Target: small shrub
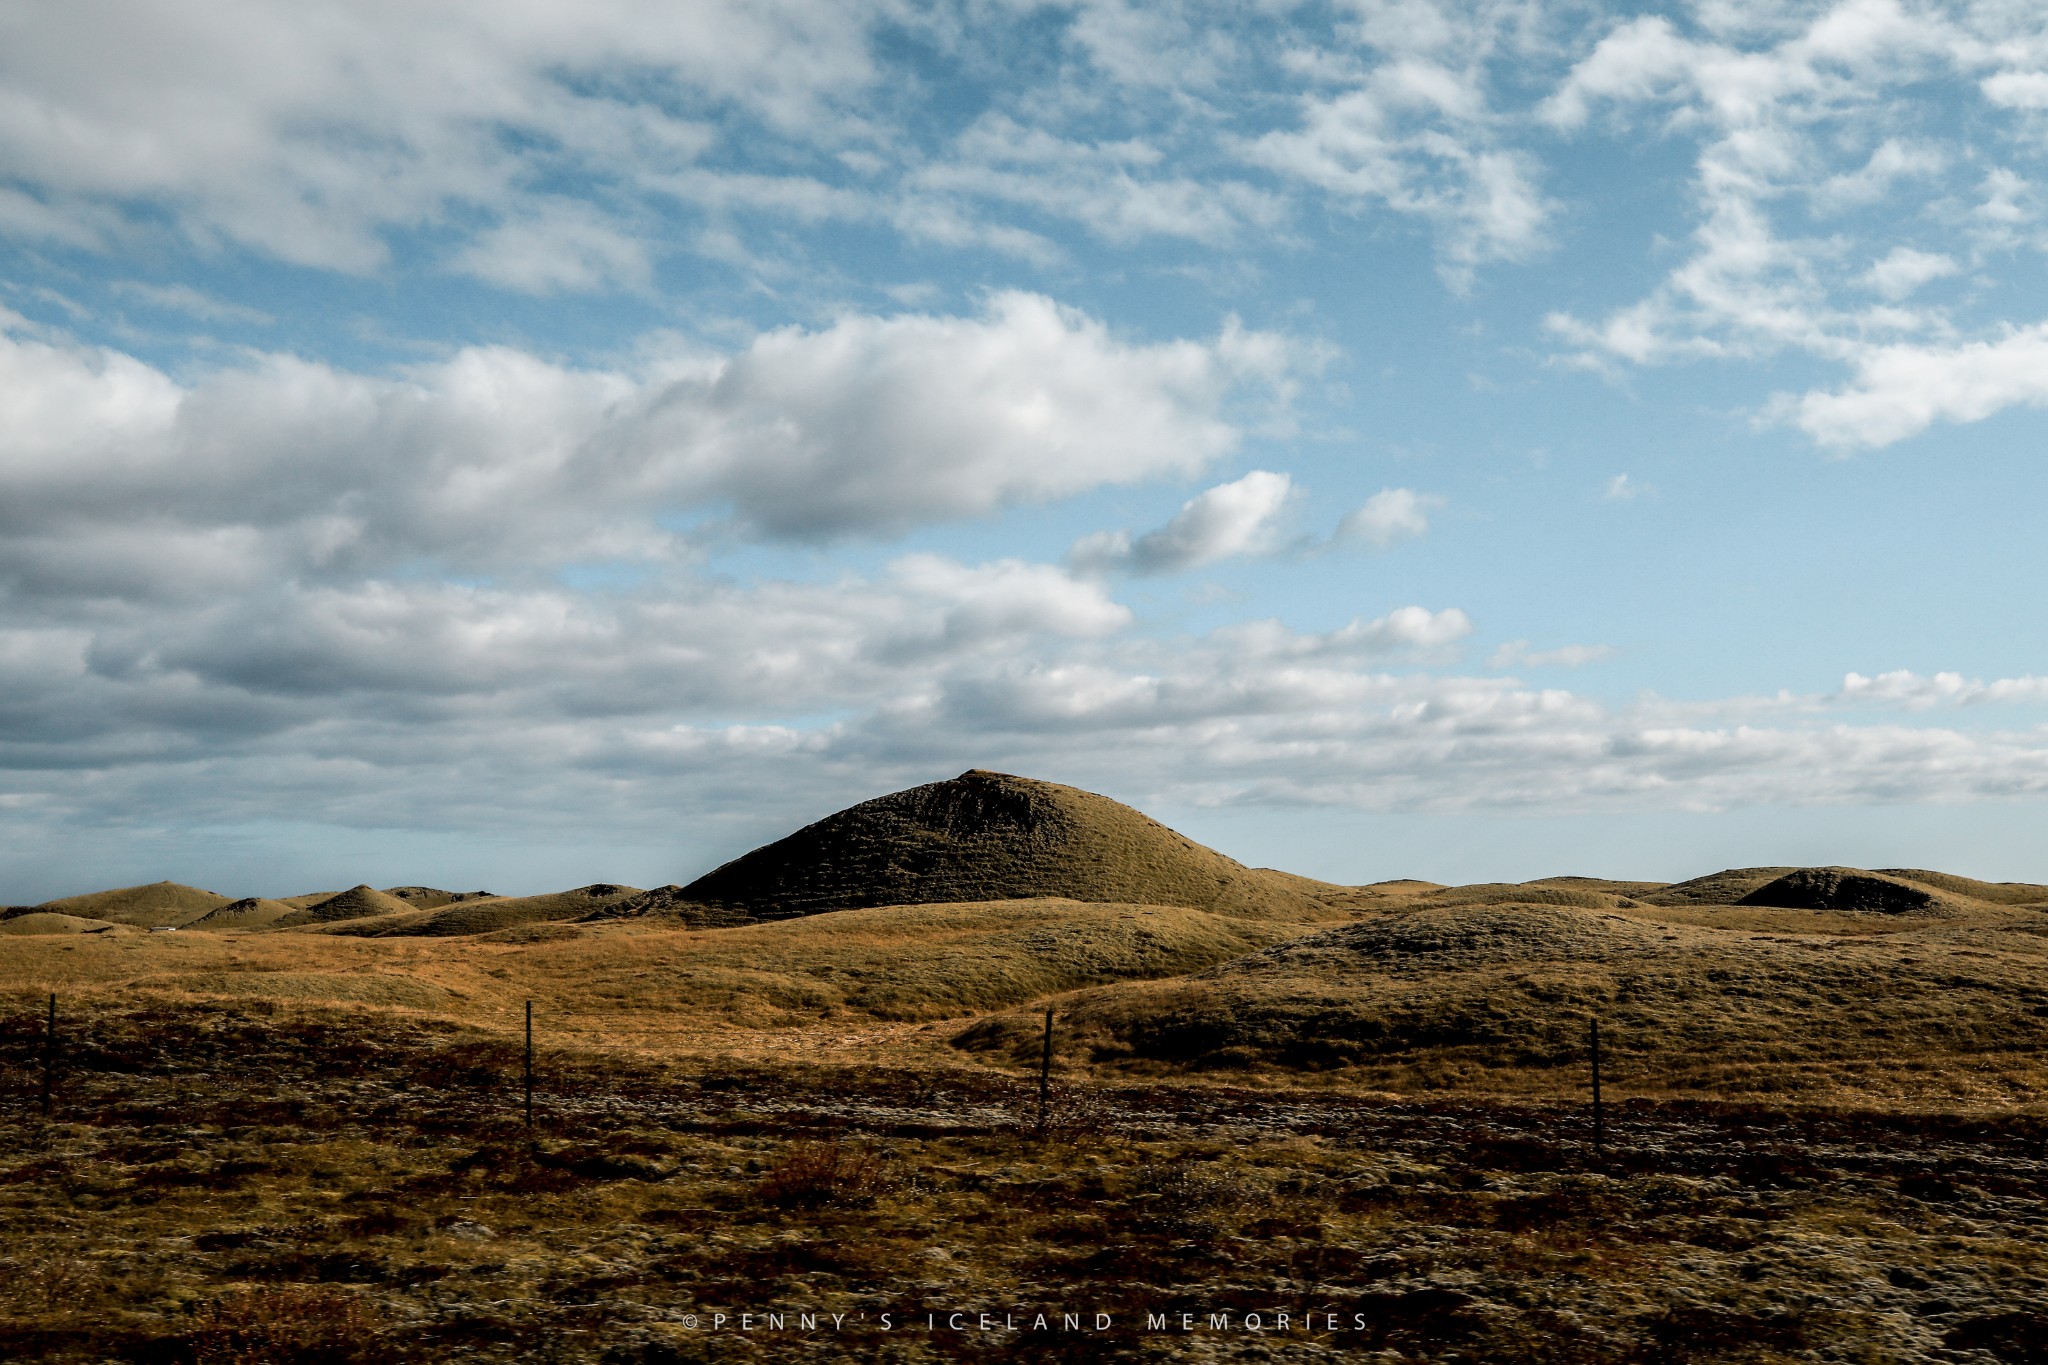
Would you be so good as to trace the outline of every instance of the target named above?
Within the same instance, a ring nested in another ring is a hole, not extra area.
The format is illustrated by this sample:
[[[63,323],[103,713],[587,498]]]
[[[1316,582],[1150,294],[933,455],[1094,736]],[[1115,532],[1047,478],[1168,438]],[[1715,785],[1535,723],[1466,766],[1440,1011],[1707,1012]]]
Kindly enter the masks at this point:
[[[896,1183],[882,1155],[870,1145],[835,1141],[801,1142],[788,1146],[757,1187],[757,1196],[767,1203],[786,1208],[814,1209],[830,1205],[853,1207],[869,1205]]]
[[[1205,1162],[1148,1162],[1136,1169],[1126,1207],[1130,1224],[1140,1230],[1173,1237],[1205,1239],[1227,1232],[1271,1203],[1268,1192],[1237,1173]]]
[[[88,1263],[74,1256],[58,1252],[48,1252],[21,1260],[0,1260],[0,1296],[23,1309],[49,1311],[73,1304],[94,1278]]]

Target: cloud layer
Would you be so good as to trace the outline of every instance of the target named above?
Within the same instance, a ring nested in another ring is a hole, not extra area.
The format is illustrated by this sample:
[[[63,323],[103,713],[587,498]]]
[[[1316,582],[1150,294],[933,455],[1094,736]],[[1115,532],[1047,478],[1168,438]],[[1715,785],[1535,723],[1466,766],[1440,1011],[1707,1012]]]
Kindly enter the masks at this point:
[[[1754,804],[1973,800],[2048,794],[2043,680],[1882,669],[1949,656],[1886,646],[1833,690],[1675,699],[1595,693],[1633,664],[1572,619],[1490,620],[1492,581],[1522,574],[1507,517],[1548,516],[1589,583],[1700,492],[1652,440],[1618,450],[1545,392],[1523,409],[1557,441],[1577,503],[1518,480],[1542,439],[1435,412],[1404,350],[1471,339],[1473,394],[1549,382],[1636,402],[1647,370],[1719,375],[1712,411],[1829,453],[1866,451],[2048,402],[2048,325],[2034,280],[2047,239],[2048,19],[2025,5],[1893,0],[1611,6],[1572,0],[1347,0],[1327,6],[756,0],[582,4],[80,0],[0,8],[0,239],[12,253],[0,321],[0,798],[15,829],[260,821],[286,810],[335,825],[420,827],[657,830],[691,812],[820,804],[985,763],[1187,802],[1336,804],[1369,810],[1694,810]],[[1142,489],[1151,513],[1109,518],[1102,489]],[[1440,578],[1461,535],[1489,577]],[[1595,665],[1561,690],[1506,674]],[[1380,490],[1358,505],[1325,505],[1327,487]]]
[[[677,255],[725,261],[783,289],[812,265],[796,242],[817,228],[891,234],[901,243],[1058,265],[1080,240],[1143,254],[1174,242],[1253,259],[1329,214],[1422,234],[1454,289],[1556,250],[1608,205],[1567,196],[1576,162],[1609,146],[1650,147],[1691,162],[1674,220],[1642,224],[1641,260],[1683,238],[1682,256],[1638,299],[1610,307],[1553,299],[1548,343],[1585,365],[1610,368],[1804,354],[1841,376],[1758,409],[1838,451],[1867,448],[2040,400],[2026,363],[2039,316],[2004,316],[1976,284],[2021,270],[2043,242],[2039,117],[2048,100],[2048,21],[2024,6],[1855,0],[1789,8],[1699,2],[1613,11],[1572,0],[1355,0],[1327,11],[1186,3],[1143,14],[1115,0],[1056,7],[709,2],[686,7],[615,0],[575,8],[307,1],[286,11],[242,0],[196,8],[93,0],[10,9],[0,23],[0,229],[12,239],[111,252],[160,249],[166,231],[204,251],[226,246],[318,269],[374,274],[402,255],[515,292],[653,292]],[[956,71],[987,93],[964,110],[939,94]]]

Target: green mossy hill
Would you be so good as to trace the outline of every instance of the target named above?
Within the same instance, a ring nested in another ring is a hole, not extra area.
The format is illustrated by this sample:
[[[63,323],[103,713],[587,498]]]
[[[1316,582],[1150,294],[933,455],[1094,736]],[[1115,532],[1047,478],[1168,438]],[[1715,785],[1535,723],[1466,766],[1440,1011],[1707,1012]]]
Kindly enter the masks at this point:
[[[37,910],[143,927],[176,926],[188,923],[230,902],[232,898],[174,882],[164,881],[151,884],[117,889],[52,900],[36,906]]]
[[[324,898],[274,922],[272,928],[297,928],[379,916],[412,912],[416,907],[365,884],[360,884],[350,889]]]
[[[346,936],[378,937],[451,937],[494,933],[533,923],[578,920],[605,906],[639,894],[637,888],[599,882],[569,891],[532,896],[453,901],[436,908],[395,915],[342,922],[328,931]]]
[[[1327,912],[1315,890],[1338,891],[1322,883],[1244,866],[1108,798],[1071,787],[974,769],[957,778],[908,789],[856,805],[732,861],[683,888],[681,897],[710,906],[735,908],[764,921],[848,908],[1059,897],[1081,901],[1175,905],[1257,918],[1304,918]]]
[[[1938,916],[1955,913],[1955,899],[1944,893],[1891,876],[1838,867],[1799,869],[1745,894],[1737,903],[1745,905],[1892,915]]]

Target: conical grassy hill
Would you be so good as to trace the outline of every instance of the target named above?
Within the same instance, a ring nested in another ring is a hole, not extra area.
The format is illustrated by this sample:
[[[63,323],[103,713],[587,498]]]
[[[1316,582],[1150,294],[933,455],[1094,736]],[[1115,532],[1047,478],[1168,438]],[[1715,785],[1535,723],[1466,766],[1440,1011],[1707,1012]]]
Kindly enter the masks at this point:
[[[1313,917],[1321,907],[1321,894],[1338,888],[1283,873],[1246,867],[1108,798],[1068,786],[973,769],[954,779],[923,785],[857,804],[726,864],[682,889],[680,898],[769,921],[825,911],[902,904],[955,903],[1057,897],[1086,902],[1179,906],[1254,918]]]
[[[160,882],[68,897],[41,903],[36,910],[143,927],[175,926],[187,923],[230,903],[231,897],[173,882]]]

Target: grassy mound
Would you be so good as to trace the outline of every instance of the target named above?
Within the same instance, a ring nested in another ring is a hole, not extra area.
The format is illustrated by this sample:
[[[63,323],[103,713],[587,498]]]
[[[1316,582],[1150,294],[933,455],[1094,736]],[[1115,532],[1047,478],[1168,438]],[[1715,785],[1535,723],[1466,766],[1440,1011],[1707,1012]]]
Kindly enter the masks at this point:
[[[672,884],[629,896],[600,907],[581,917],[579,923],[596,923],[625,920],[645,920],[664,927],[694,929],[723,928],[760,922],[745,910],[727,906],[710,906],[691,899],[682,887]]]
[[[209,912],[181,927],[200,930],[232,930],[266,928],[297,912],[294,907],[277,900],[251,897],[236,901]]]
[[[1477,884],[1434,891],[1417,898],[1419,904],[1450,906],[1515,904],[1520,905],[1553,905],[1599,910],[1632,908],[1642,902],[1610,889],[1558,884],[1559,878],[1547,881],[1518,884]]]
[[[437,888],[418,886],[385,887],[385,893],[416,908],[426,910],[437,909],[453,904],[469,901],[492,899],[502,899],[487,891],[453,892]]]
[[[229,903],[232,898],[178,883],[162,882],[80,895],[45,902],[34,908],[38,910],[143,927],[174,926],[185,924]]]
[[[1954,912],[1952,900],[1940,893],[1891,876],[1843,868],[1806,868],[1782,876],[1744,895],[1736,904],[1891,915],[1940,915]]]
[[[1108,798],[1066,786],[974,769],[955,779],[916,787],[853,806],[718,868],[682,889],[683,898],[769,920],[858,907],[1056,897],[1082,901],[1180,905],[1234,915],[1265,917],[1313,913],[1324,884],[1243,866]]]
[[[1080,1060],[1138,1074],[1214,1070],[1343,1071],[1350,1082],[1400,1089],[1446,1086],[1530,1092],[1556,1088],[1559,1068],[1581,1066],[1587,1018],[1601,1018],[1618,1083],[1662,1093],[1753,1094],[1847,1090],[1883,1094],[1904,1068],[1979,1078],[1982,1061],[2036,1030],[2048,1009],[2048,945],[2024,911],[1991,911],[1973,920],[1896,920],[1893,932],[1785,934],[1659,921],[1650,910],[1616,915],[1554,905],[1415,909],[1302,937],[1173,982],[1128,983],[1077,994],[1066,1009],[1068,1046]],[[1028,1019],[968,1028],[955,1045],[1024,1065]]]
[[[1798,869],[1790,867],[1756,867],[1725,870],[1640,893],[1637,898],[1649,904],[1666,906],[1735,904],[1750,892]]]
[[[526,897],[465,900],[446,903],[441,907],[408,914],[342,922],[329,932],[345,935],[379,937],[401,936],[442,937],[488,934],[540,922],[580,919],[604,907],[639,894],[638,889],[603,882],[564,892]]]
[[[29,910],[25,913],[12,914],[0,920],[0,935],[13,936],[94,933],[116,927],[112,921],[87,918],[56,912]]]
[[[1955,875],[1918,869],[1878,869],[1880,875],[1914,883],[1952,894],[1991,904],[2048,906],[2048,886],[2026,883],[1992,883]]]
[[[365,884],[360,884],[348,890],[320,899],[272,923],[272,928],[299,928],[365,918],[413,912],[414,908],[405,902]]]

